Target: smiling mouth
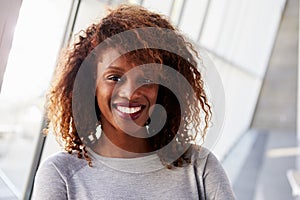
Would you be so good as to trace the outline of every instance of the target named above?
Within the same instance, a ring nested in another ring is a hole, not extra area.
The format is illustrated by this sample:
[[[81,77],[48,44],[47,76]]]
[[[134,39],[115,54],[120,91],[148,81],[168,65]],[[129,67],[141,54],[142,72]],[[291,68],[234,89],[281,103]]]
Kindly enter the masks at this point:
[[[132,104],[126,104],[128,105],[122,104],[115,104],[114,106],[118,112],[120,117],[124,118],[125,119],[136,119],[140,116],[142,111],[145,107],[145,105],[137,104],[138,103],[134,103]]]
[[[116,106],[117,110],[123,113],[128,114],[133,114],[138,112],[142,110],[142,106],[135,107],[131,107],[117,106],[117,108]]]

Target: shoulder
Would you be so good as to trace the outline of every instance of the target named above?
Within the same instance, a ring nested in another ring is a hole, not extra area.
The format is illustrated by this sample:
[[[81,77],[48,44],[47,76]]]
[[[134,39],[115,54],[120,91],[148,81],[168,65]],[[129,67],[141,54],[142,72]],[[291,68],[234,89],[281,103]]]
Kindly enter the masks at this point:
[[[192,149],[192,154],[191,159],[192,157],[192,163],[194,166],[198,171],[200,173],[204,176],[208,174],[217,174],[223,176],[225,175],[225,172],[221,163],[218,159],[213,152],[206,148],[205,147],[193,145],[191,149]]]
[[[46,158],[40,165],[35,176],[34,186],[33,193],[33,199],[43,199],[47,200],[54,199],[67,199],[67,188],[69,179],[72,178],[75,173],[86,165],[88,163],[83,159],[79,159],[76,154],[70,154],[66,152],[58,152]]]
[[[202,146],[194,145],[192,145],[190,149],[191,155],[192,163],[196,165],[205,165],[209,162],[219,162],[215,155],[208,149]]]
[[[213,199],[232,200],[236,198],[232,190],[231,184],[223,167],[221,163],[213,153],[209,150],[203,147],[202,147],[194,146],[193,151],[192,158],[193,166],[194,164],[195,173],[202,184],[202,188],[205,192],[205,197],[209,199]]]
[[[66,179],[72,176],[79,170],[85,166],[88,165],[85,159],[82,159],[78,158],[76,153],[72,153],[70,154],[66,152],[62,151],[63,152],[58,152],[48,157],[44,160],[41,163],[38,169],[37,175],[50,174],[55,174],[60,175],[62,179]]]

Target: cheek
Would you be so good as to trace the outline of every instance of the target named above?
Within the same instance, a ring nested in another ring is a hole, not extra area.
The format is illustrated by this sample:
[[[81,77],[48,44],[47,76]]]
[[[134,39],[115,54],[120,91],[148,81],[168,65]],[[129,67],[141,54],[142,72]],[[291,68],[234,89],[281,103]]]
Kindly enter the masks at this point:
[[[157,86],[153,88],[149,91],[148,91],[147,95],[148,93],[148,99],[150,99],[151,104],[155,104],[157,100],[158,92],[158,86]]]
[[[96,93],[97,100],[99,107],[103,107],[100,105],[107,104],[108,101],[110,101],[112,90],[110,89],[111,88],[104,85],[100,85],[102,86],[97,86]]]
[[[103,104],[104,100],[101,94],[99,94],[98,90],[96,93],[96,97],[98,106],[101,113],[103,112]]]

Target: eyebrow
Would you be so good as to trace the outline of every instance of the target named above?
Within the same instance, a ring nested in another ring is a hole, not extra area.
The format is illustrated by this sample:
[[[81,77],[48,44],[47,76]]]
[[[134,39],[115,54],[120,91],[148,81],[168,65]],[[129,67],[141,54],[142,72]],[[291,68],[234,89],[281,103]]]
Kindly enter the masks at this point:
[[[109,65],[107,68],[107,70],[114,70],[124,72],[124,69],[121,67],[116,66],[112,65]]]

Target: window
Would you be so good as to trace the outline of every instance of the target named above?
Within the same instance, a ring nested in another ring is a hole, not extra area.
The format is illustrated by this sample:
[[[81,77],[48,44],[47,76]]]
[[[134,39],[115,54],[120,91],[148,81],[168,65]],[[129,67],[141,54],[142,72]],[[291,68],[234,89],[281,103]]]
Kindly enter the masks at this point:
[[[8,61],[0,95],[0,177],[13,193],[20,199],[24,195],[26,186],[30,172],[36,146],[40,132],[44,109],[44,99],[45,92],[48,87],[55,65],[57,57],[64,34],[65,29],[71,4],[70,0],[46,0],[42,1],[36,0],[23,0],[15,30],[13,42]],[[7,195],[0,193],[0,200],[2,195]]]

